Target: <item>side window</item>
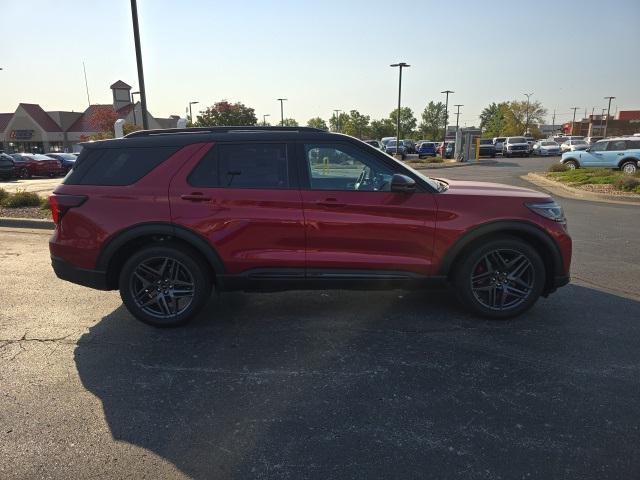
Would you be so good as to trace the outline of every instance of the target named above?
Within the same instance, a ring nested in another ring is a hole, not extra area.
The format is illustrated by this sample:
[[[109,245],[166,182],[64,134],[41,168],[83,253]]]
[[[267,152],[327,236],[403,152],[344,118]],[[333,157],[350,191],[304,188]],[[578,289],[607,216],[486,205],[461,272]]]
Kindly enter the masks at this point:
[[[629,140],[627,143],[627,149],[640,149],[640,140]]]
[[[608,142],[606,141],[603,142],[599,141],[594,144],[590,149],[591,152],[598,152],[606,150]]]
[[[285,144],[266,144],[248,143],[246,144],[219,144],[213,147],[203,158],[189,176],[188,181],[191,186],[201,187],[242,188],[269,189],[283,189],[289,187],[287,152]]]
[[[62,183],[67,184],[115,186],[131,185],[142,178],[177,151],[179,147],[144,147],[142,148],[120,148],[86,149],[78,159],[71,172]]]
[[[610,141],[608,146],[607,149],[609,151],[621,151],[626,149],[626,141],[624,140],[616,140],[614,141]]]
[[[379,191],[390,191],[390,185],[393,174],[392,170],[381,161],[367,153],[347,144],[306,144],[305,149],[305,154],[311,189],[326,190]]]

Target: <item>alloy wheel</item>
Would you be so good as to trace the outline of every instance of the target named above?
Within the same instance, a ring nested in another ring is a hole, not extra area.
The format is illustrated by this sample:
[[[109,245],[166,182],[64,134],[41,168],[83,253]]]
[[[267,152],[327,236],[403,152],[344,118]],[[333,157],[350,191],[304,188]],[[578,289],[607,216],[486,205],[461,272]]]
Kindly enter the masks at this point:
[[[147,314],[157,318],[169,318],[177,316],[186,310],[193,302],[195,291],[195,284],[193,276],[185,265],[173,258],[165,257],[154,257],[145,260],[138,264],[130,278],[129,285],[131,295],[136,305]]]
[[[637,171],[637,167],[634,163],[628,162],[630,163],[626,163],[623,167],[623,172],[626,174],[634,175]]]
[[[525,302],[534,288],[535,274],[533,265],[527,256],[518,251],[509,249],[498,249],[485,254],[473,267],[470,280],[472,293],[482,305],[492,310],[506,310],[515,308]]]

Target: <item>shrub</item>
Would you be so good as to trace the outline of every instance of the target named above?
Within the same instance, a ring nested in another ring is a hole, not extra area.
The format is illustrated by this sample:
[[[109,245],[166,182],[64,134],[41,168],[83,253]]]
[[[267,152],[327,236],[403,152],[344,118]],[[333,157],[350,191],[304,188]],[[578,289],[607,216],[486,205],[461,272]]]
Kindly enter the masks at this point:
[[[427,162],[430,163],[443,163],[444,161],[445,160],[441,157],[437,157],[437,156],[435,157],[428,157]]]
[[[44,197],[40,199],[41,203],[40,204],[40,208],[43,210],[51,210],[51,206],[48,197]]]
[[[640,178],[632,176],[620,175],[622,176],[617,177],[613,183],[616,188],[625,191],[633,192],[637,190],[640,186]]]
[[[0,189],[0,206],[9,195],[9,193],[5,190],[1,188]]]
[[[569,170],[569,169],[565,164],[555,163],[550,166],[548,170],[550,172],[564,172]]]
[[[3,200],[3,206],[10,208],[31,207],[36,207],[41,205],[41,198],[35,193],[21,190],[9,195]]]

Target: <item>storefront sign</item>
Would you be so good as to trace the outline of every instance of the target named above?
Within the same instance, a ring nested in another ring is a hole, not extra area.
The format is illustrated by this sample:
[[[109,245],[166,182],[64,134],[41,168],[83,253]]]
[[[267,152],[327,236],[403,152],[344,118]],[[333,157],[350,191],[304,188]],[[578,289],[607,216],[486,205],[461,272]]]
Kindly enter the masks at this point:
[[[10,134],[10,138],[12,139],[19,140],[30,140],[33,136],[34,130],[13,130]]]

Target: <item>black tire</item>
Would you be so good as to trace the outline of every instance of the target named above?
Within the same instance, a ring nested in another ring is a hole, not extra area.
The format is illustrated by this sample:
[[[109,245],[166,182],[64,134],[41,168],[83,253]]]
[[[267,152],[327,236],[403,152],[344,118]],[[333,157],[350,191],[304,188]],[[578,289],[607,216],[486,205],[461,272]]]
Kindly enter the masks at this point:
[[[570,169],[576,169],[580,168],[579,164],[576,160],[570,159],[562,163],[565,165]]]
[[[136,252],[126,261],[120,272],[119,281],[120,294],[124,304],[132,315],[143,322],[156,327],[176,327],[186,323],[199,313],[206,303],[211,294],[212,286],[210,275],[205,266],[206,262],[196,253],[190,249],[178,244],[168,244],[150,246]],[[165,284],[148,281],[158,277],[148,276],[139,268],[151,265],[158,265],[154,272],[159,273],[161,280],[164,276]],[[176,274],[162,271],[167,264],[174,265]],[[186,289],[179,293],[183,294],[188,290],[192,292],[192,296],[174,297],[181,288]],[[168,277],[175,277],[169,281],[186,285],[181,286],[166,283]],[[163,304],[167,312],[163,314],[153,310],[163,310]],[[134,289],[138,289],[137,300],[134,296]],[[138,303],[142,302],[149,304],[146,308]],[[138,273],[143,273],[144,279]]]
[[[620,166],[620,170],[624,173],[630,175],[635,175],[638,171],[638,163],[634,160],[627,160],[629,161],[624,161]]]
[[[29,170],[25,167],[24,167],[20,169],[18,173],[18,178],[25,179],[30,179],[32,176]]]
[[[464,307],[474,313],[487,318],[499,320],[506,319],[519,315],[531,308],[543,292],[546,275],[544,263],[538,252],[529,244],[515,237],[501,236],[482,243],[477,243],[467,250],[465,255],[455,267],[453,281],[458,299]],[[484,262],[484,258],[493,252],[501,252],[501,258],[514,262],[512,268],[507,261],[504,265],[504,272],[498,272],[494,275]],[[527,279],[510,280],[510,276],[506,274],[511,268],[516,269],[521,261],[526,266],[523,272]],[[509,297],[512,304],[502,308],[498,304],[492,308],[487,305],[492,299],[490,292],[493,292],[493,298],[504,305]],[[472,278],[484,277],[481,281],[476,280],[476,289],[474,290]],[[485,272],[478,272],[478,267],[488,268]],[[526,283],[529,287],[523,287],[518,282]],[[483,298],[486,293],[487,299]]]

